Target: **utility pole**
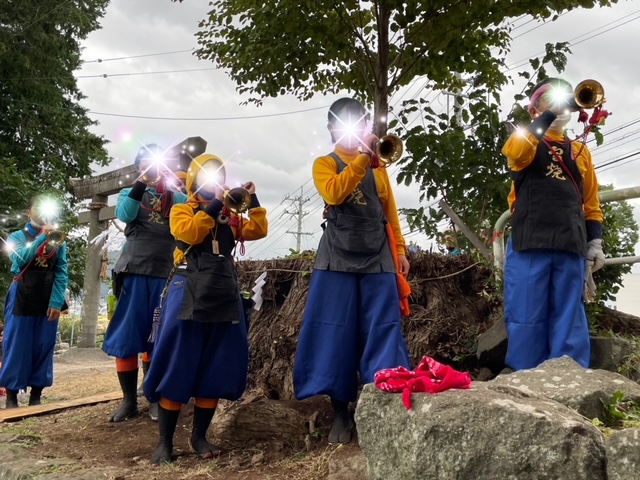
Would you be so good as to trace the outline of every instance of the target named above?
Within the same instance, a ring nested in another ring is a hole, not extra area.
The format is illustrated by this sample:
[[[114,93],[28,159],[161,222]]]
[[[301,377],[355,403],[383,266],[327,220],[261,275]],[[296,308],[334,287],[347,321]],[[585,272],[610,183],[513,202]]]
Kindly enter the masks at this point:
[[[303,187],[301,187],[299,196],[292,198],[287,194],[284,199],[290,199],[296,207],[295,211],[285,210],[285,213],[297,218],[297,231],[293,231],[287,230],[287,233],[293,233],[296,237],[296,251],[301,252],[301,240],[303,235],[311,235],[314,233],[308,232],[302,232],[302,222],[304,216],[308,215],[308,212],[303,210],[303,205],[310,200],[309,197],[304,197],[303,192]]]

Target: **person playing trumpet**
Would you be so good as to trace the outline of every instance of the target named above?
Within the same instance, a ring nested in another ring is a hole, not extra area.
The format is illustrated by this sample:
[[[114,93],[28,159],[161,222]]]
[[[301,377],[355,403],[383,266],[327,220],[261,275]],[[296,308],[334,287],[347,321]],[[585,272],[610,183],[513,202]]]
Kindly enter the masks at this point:
[[[132,188],[124,188],[119,195],[116,207],[116,217],[126,224],[125,231],[126,242],[114,268],[115,279],[114,292],[117,298],[117,303],[112,317],[108,325],[102,349],[109,355],[116,357],[116,369],[123,396],[122,404],[108,417],[111,422],[121,422],[137,414],[138,353],[143,353],[143,372],[148,370],[151,345],[148,341],[152,328],[154,309],[159,306],[161,293],[173,264],[172,252],[176,244],[169,228],[169,214],[173,205],[185,203],[187,199],[185,194],[166,188],[162,160],[162,150],[155,143],[139,148],[134,163],[139,176]],[[157,405],[151,404],[148,412],[152,419],[157,419]]]
[[[578,110],[571,85],[562,79],[552,78],[541,82],[533,89],[528,109],[533,122],[524,130],[515,132],[509,137],[502,151],[507,158],[512,180],[512,187],[508,199],[512,215],[512,232],[507,245],[504,276],[505,321],[508,335],[507,366],[514,370],[534,368],[549,359],[567,355],[587,369],[590,361],[590,340],[585,308],[582,300],[586,266],[595,271],[604,265],[602,222],[603,216],[598,197],[598,184],[590,152],[584,143],[568,140],[564,132],[573,112]]]
[[[152,466],[171,462],[174,432],[182,404],[194,398],[193,428],[190,443],[192,450],[204,459],[218,456],[221,450],[207,441],[206,434],[220,398],[237,400],[245,390],[248,370],[248,355],[247,320],[236,278],[233,256],[238,241],[263,239],[267,234],[266,210],[260,206],[253,182],[246,183],[240,191],[225,187],[222,161],[214,155],[202,154],[191,162],[186,181],[189,201],[172,209],[170,219],[171,233],[175,236],[177,247],[174,254],[175,276],[170,280],[162,308],[159,331],[150,368],[143,384],[144,393],[150,402],[159,402],[159,442],[151,458]],[[238,215],[247,207],[247,218]]]
[[[53,384],[53,357],[59,318],[65,303],[65,291],[68,283],[67,248],[63,238],[47,220],[46,210],[52,201],[44,196],[34,196],[29,200],[27,212],[29,220],[22,230],[12,233],[5,243],[12,263],[11,272],[15,276],[6,298],[4,334],[2,349],[4,356],[0,372],[0,385],[7,389],[6,409],[18,407],[17,392],[30,386],[29,406],[40,405],[42,389]]]
[[[294,368],[294,385],[296,398],[301,399],[320,394],[329,395],[336,418],[329,434],[329,443],[345,443],[351,440],[353,422],[347,404],[356,400],[358,371],[363,382],[371,383],[376,372],[381,369],[402,366],[410,368],[408,352],[402,335],[400,301],[395,277],[398,271],[406,277],[410,268],[393,195],[386,168],[371,168],[372,154],[378,141],[376,135],[366,135],[367,115],[363,106],[355,99],[345,98],[335,101],[328,112],[328,128],[336,148],[332,153],[314,160],[313,177],[316,188],[326,204],[326,226],[319,245],[297,347]],[[390,248],[387,225],[391,226],[396,246],[395,251]]]

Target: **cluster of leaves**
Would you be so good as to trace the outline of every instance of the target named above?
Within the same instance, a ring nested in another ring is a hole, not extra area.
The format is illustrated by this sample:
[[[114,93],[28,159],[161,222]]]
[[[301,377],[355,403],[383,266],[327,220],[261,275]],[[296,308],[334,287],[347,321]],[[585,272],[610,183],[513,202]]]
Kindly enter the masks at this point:
[[[473,1],[380,0],[373,2],[322,0],[302,3],[298,0],[222,0],[210,3],[208,18],[201,22],[197,36],[200,46],[197,52],[199,58],[212,61],[229,72],[241,92],[250,95],[249,101],[261,103],[264,98],[292,94],[301,99],[307,99],[316,93],[349,91],[363,100],[374,104],[375,132],[379,135],[385,132],[389,97],[399,88],[408,84],[419,76],[424,76],[441,89],[450,84],[456,73],[473,75],[487,73],[494,76],[496,61],[491,51],[494,47],[503,55],[510,45],[509,31],[503,20],[527,14],[539,19],[551,17],[560,11],[611,4],[610,0],[550,0],[546,2],[501,0],[497,1]]]
[[[69,177],[80,177],[90,174],[92,161],[104,165],[109,161],[105,148],[105,139],[90,132],[93,123],[79,103],[84,98],[72,73],[81,66],[80,41],[100,26],[98,22],[104,13],[109,0],[72,1],[62,2],[55,0],[24,0],[20,2],[0,1],[0,133],[0,233],[4,239],[11,231],[22,227],[27,201],[33,194],[44,193],[43,185],[61,202],[64,212],[61,228],[68,232],[75,226],[71,219],[77,202],[73,197],[69,181]],[[84,245],[82,240],[69,240],[71,290],[77,293],[82,283],[81,277],[84,266]],[[11,279],[7,257],[3,256],[0,262],[0,291],[5,291]]]
[[[616,202],[601,203],[604,217],[603,226],[603,239],[605,254],[607,258],[614,258],[634,255],[636,245],[640,239],[639,228],[633,214],[633,207],[625,200]],[[597,286],[595,302],[587,304],[587,316],[589,320],[590,329],[599,334],[603,333],[597,321],[598,316],[602,313],[602,308],[606,301],[614,300],[617,293],[622,285],[623,276],[631,272],[632,268],[631,264],[621,264],[617,265],[608,265],[594,273],[593,278]],[[604,191],[614,190],[612,185],[602,185],[599,190]]]
[[[633,207],[626,201],[604,203],[601,205],[604,217],[603,226],[603,240],[605,253],[608,258],[620,257],[634,255],[635,247],[639,240],[639,227],[633,216]],[[613,300],[621,285],[622,276],[631,272],[632,266],[627,264],[609,265],[594,273],[594,280],[598,286],[596,300],[601,303],[609,300]],[[601,191],[614,190],[612,185],[600,186]]]
[[[596,418],[592,422],[595,426],[601,428],[605,434],[611,434],[611,428],[636,428],[640,427],[640,405],[633,401],[625,398],[625,394],[620,391],[614,392],[609,400],[605,402],[603,401],[605,420],[604,422]]]
[[[418,183],[421,193],[420,200],[425,203],[442,197],[476,234],[490,228],[507,206],[506,200],[511,184],[505,158],[500,151],[516,125],[526,125],[530,120],[528,113],[517,103],[505,120],[500,119],[501,90],[509,80],[498,71],[477,75],[468,89],[468,94],[454,96],[454,106],[450,111],[437,114],[431,102],[424,99],[412,99],[404,102],[397,121],[391,123],[392,127],[400,128],[416,116],[422,120],[419,125],[411,128],[405,133],[407,153],[397,179],[407,185]],[[547,66],[552,65],[561,72],[566,64],[569,49],[565,43],[549,44],[543,57],[530,60],[531,68],[535,73],[520,72],[527,81],[523,91],[528,89],[547,76]],[[429,206],[404,210],[411,225],[432,236],[437,236],[439,225],[446,216],[433,202]],[[459,237],[460,245],[466,251],[470,246],[466,239]],[[451,89],[460,91],[463,87],[454,83]],[[514,98],[516,102],[525,97],[523,92]],[[493,68],[498,68],[502,62],[498,61]]]

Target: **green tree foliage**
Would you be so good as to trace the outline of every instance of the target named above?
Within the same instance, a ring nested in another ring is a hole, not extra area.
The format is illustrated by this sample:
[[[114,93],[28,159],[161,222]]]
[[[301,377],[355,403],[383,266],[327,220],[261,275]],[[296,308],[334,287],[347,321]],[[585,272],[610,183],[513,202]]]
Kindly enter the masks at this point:
[[[561,10],[611,4],[610,0],[551,0],[544,2],[529,0],[428,1],[420,0],[377,0],[372,2],[325,0],[308,1],[292,0],[222,0],[210,2],[211,8],[208,18],[201,22],[197,36],[201,47],[197,52],[198,58],[210,60],[227,70],[241,92],[251,94],[251,101],[259,103],[265,97],[292,94],[302,99],[310,98],[314,93],[347,90],[368,102],[373,102],[376,122],[375,132],[379,135],[385,132],[389,96],[418,76],[425,76],[438,88],[448,88],[455,80],[455,73],[474,75],[484,71],[487,78],[499,74],[499,62],[490,50],[506,51],[510,43],[509,31],[502,21],[528,13],[537,18],[548,18]]]
[[[603,231],[604,250],[607,258],[629,256],[634,256],[635,246],[639,240],[639,228],[633,214],[633,207],[626,201],[603,203],[602,208],[604,216]],[[609,265],[594,273],[594,280],[597,285],[596,303],[602,304],[606,301],[614,299],[622,284],[622,276],[631,272],[632,266],[627,264]],[[601,186],[599,190],[613,190],[613,185]]]
[[[83,96],[72,73],[81,66],[79,42],[98,27],[109,0],[5,0],[0,3],[0,123],[0,233],[4,239],[13,230],[23,227],[26,203],[33,194],[49,191],[55,194],[64,207],[65,213],[61,228],[71,228],[69,223],[75,202],[68,179],[90,174],[92,162],[104,165],[108,159],[104,146],[105,139],[90,132],[93,123],[79,103]],[[77,255],[83,249],[81,240],[73,240],[69,244],[70,256],[71,285],[77,292],[84,265],[84,258]],[[0,266],[0,296],[3,300],[10,279],[8,258],[2,255]]]
[[[504,120],[500,118],[500,106],[504,104],[500,91],[506,84],[506,77],[494,80],[478,75],[465,89],[451,95],[453,106],[448,112],[436,113],[433,103],[423,99],[413,99],[403,102],[397,118],[390,126],[397,129],[406,140],[406,154],[397,180],[406,184],[417,183],[421,193],[420,200],[428,206],[404,210],[410,224],[432,236],[438,236],[438,226],[447,215],[437,207],[437,199],[442,197],[476,234],[491,227],[507,207],[507,198],[511,184],[506,159],[501,152],[503,145],[516,126],[526,126],[531,120],[526,110],[516,103]],[[560,72],[564,70],[570,51],[565,43],[549,44],[543,57],[530,60],[530,70],[518,73],[525,78],[523,92],[515,96],[514,102],[522,100],[533,86],[548,76],[547,67],[552,66]],[[467,252],[472,245],[462,236],[457,236],[461,247]],[[415,116],[422,120],[418,125],[402,132],[403,125],[410,124]]]

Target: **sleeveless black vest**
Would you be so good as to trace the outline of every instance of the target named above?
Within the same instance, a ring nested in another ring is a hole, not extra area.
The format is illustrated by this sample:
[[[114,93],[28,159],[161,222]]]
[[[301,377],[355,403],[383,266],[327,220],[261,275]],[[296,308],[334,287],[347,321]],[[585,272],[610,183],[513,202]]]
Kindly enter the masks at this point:
[[[355,189],[342,204],[328,207],[326,226],[318,247],[315,268],[323,270],[358,273],[366,274],[396,271],[386,231],[387,222],[377,190],[373,171],[369,167],[364,177]],[[335,159],[338,174],[347,166],[334,151],[329,155]]]
[[[550,249],[570,251],[585,257],[587,243],[585,222],[582,202],[584,195],[583,178],[573,157],[571,144],[547,140],[549,146],[542,141],[538,145],[534,160],[528,167],[518,172],[511,172],[515,185],[516,198],[512,220],[513,250],[520,251],[530,249]],[[562,165],[550,150],[554,150],[562,159]]]
[[[49,305],[55,279],[55,267],[57,259],[57,254],[55,251],[50,258],[45,258],[41,256],[36,256],[31,262],[22,275],[16,278],[17,288],[13,314],[20,316],[45,316]],[[33,242],[35,238],[25,227],[24,232],[27,242]]]
[[[225,322],[238,323],[242,318],[242,306],[232,254],[235,244],[235,239],[232,228],[229,224],[216,223],[214,227],[200,244],[192,246],[187,256],[186,276],[187,280],[182,303],[178,317],[181,320],[190,320],[207,323],[214,322]],[[190,246],[183,242],[177,240],[177,246],[184,252]],[[217,242],[218,253],[214,253],[213,242]],[[200,211],[198,206],[194,211]]]
[[[175,241],[170,231],[169,219],[164,217],[162,211],[161,198],[145,190],[136,219],[126,225],[125,232],[126,242],[114,268],[114,273],[131,273],[164,278],[168,277],[173,265],[173,251],[175,247]],[[166,192],[171,195],[170,202],[173,206],[173,192]]]

